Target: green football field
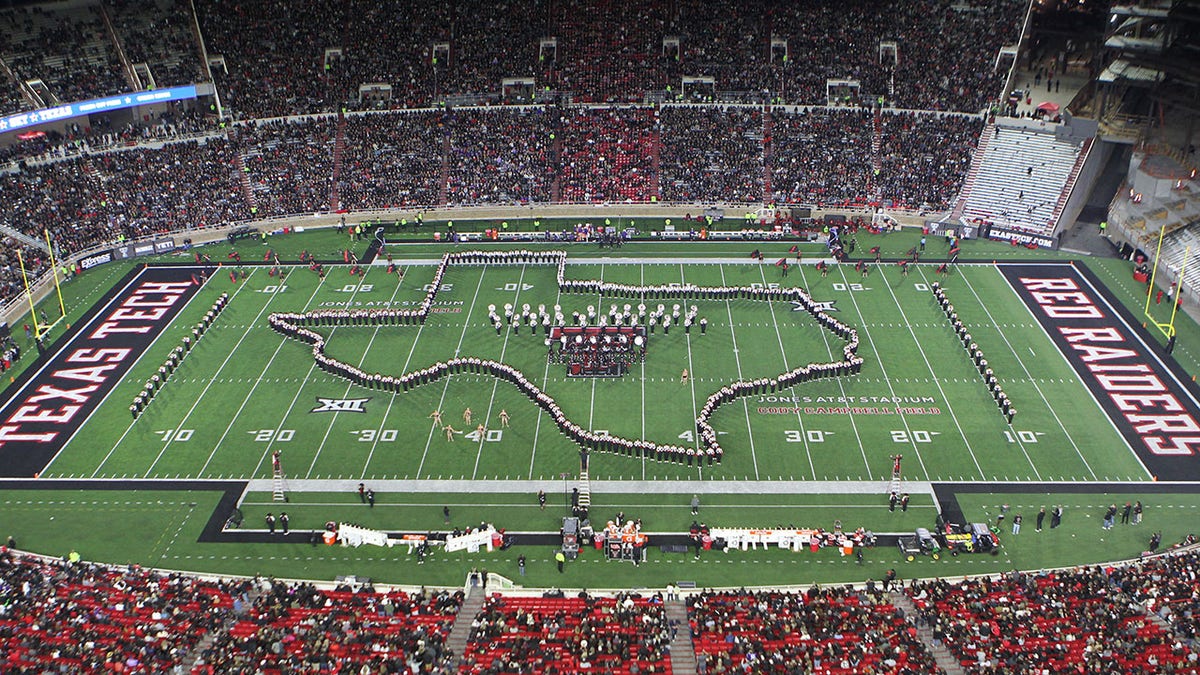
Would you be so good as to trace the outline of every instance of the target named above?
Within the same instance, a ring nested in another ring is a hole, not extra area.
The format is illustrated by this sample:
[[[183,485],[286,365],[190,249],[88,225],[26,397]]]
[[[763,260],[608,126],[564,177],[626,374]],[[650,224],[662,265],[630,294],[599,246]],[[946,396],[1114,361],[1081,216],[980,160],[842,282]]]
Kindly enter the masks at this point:
[[[820,250],[804,248],[804,262],[785,276],[773,261],[788,254],[784,244],[764,245],[765,263],[751,261],[739,245],[644,244],[602,254],[593,247],[567,248],[566,279],[642,285],[802,287],[834,317],[858,330],[861,374],[812,382],[722,406],[711,420],[726,454],[720,464],[694,466],[592,452],[589,467],[594,513],[628,512],[654,532],[681,532],[691,519],[687,501],[700,493],[703,518],[715,526],[862,526],[884,533],[932,525],[935,509],[929,483],[1027,483],[1048,502],[1100,508],[1108,495],[1053,496],[1054,486],[1127,483],[1131,495],[1153,478],[996,264],[1016,255],[1006,248],[980,242],[975,260],[938,277],[935,264],[872,266],[866,277],[844,264],[822,276],[811,263]],[[261,529],[265,512],[288,509],[294,530],[318,529],[328,520],[347,520],[390,531],[446,530],[441,507],[451,507],[453,526],[488,521],[517,532],[554,532],[580,468],[579,450],[539,408],[509,383],[484,375],[459,374],[399,394],[360,387],[318,369],[310,347],[270,330],[266,318],[274,312],[415,308],[429,292],[443,247],[393,248],[403,278],[374,263],[360,278],[333,264],[324,282],[304,266],[285,266],[282,279],[255,265],[233,282],[224,267],[203,286],[40,475],[42,479],[97,479],[127,488],[130,480],[249,480],[238,499],[247,532]],[[695,448],[695,419],[707,396],[729,382],[777,375],[795,367],[839,359],[844,342],[790,302],[645,299],[649,311],[695,305],[708,330],[658,329],[648,338],[646,360],[621,378],[571,378],[564,365],[548,363],[544,334],[492,328],[488,308],[560,306],[565,315],[639,304],[638,300],[561,292],[554,265],[449,265],[424,326],[320,326],[328,355],[368,372],[399,376],[451,358],[476,356],[512,365],[557,401],[569,418],[588,431]],[[356,564],[381,578],[455,584],[466,567],[491,564],[486,556],[446,556],[441,572],[412,568],[401,549],[359,552],[357,561],[302,543],[198,543],[199,527],[223,506],[175,486],[152,492],[170,507],[160,512],[138,500],[144,482],[118,497],[91,503],[150,522],[129,558],[170,567],[246,573],[277,558],[281,576],[355,572]],[[1135,536],[1118,551],[1096,541],[1060,542],[1043,555],[1024,540],[1006,542],[1003,557],[920,567],[921,575],[981,572],[1067,560],[1076,549],[1086,561],[1137,555]],[[759,570],[730,577],[719,569],[687,572],[690,578],[773,584],[861,577],[900,560],[894,549],[878,550],[862,573],[831,558],[770,558],[779,568],[810,565],[798,576]],[[929,289],[940,281],[1019,412],[1011,426],[1002,415]],[[222,292],[230,302],[140,417],[130,416],[129,403]],[[123,263],[90,271],[70,287],[68,316],[84,311],[130,267]],[[64,534],[45,538],[49,547],[77,539],[102,555],[120,543],[97,539],[98,512],[73,522],[68,508]],[[895,454],[903,455],[903,488],[914,493],[908,513],[888,510],[886,491]],[[595,572],[584,577],[614,586],[657,583],[675,571],[626,578],[626,571]],[[980,494],[959,501],[968,518],[985,519],[1008,497]],[[1137,304],[1116,260],[1095,267],[1119,298]],[[52,495],[0,486],[6,504],[55,504]],[[279,451],[290,501],[285,505],[271,499],[272,460]],[[328,258],[343,243],[316,233],[302,245]],[[1191,369],[1195,326],[1189,324],[1176,357]],[[378,491],[379,505],[366,510],[352,490],[360,482]],[[40,535],[17,521],[19,509],[1,523],[35,542]],[[359,400],[356,411],[328,411],[324,400]],[[912,237],[880,240],[896,256],[913,243]],[[435,411],[456,431],[452,441],[430,415]],[[1178,518],[1167,536],[1187,534],[1187,518]],[[549,509],[536,508],[537,489],[549,492]],[[249,259],[261,257],[261,245],[241,244]],[[1160,494],[1159,506],[1184,498]],[[124,549],[109,558],[125,563]]]
[[[714,421],[727,453],[720,466],[691,467],[596,454],[591,479],[654,479],[845,481],[888,479],[893,453],[906,454],[905,479],[925,481],[991,480],[1118,481],[1147,479],[1142,468],[1051,342],[992,265],[961,265],[942,282],[1020,413],[1008,426],[929,291],[933,271],[920,268],[904,278],[893,265],[876,269],[866,278],[841,265],[824,278],[807,265],[783,278],[774,266],[748,262],[604,261],[568,263],[568,277],[634,284],[799,285],[818,301],[833,301],[837,318],[859,328],[864,368],[859,376],[809,383],[778,394],[750,398],[719,411]],[[358,280],[337,269],[323,282],[304,268],[292,268],[282,282],[259,266],[237,284],[217,274],[114,392],[82,431],[42,473],[49,478],[269,478],[273,451],[283,451],[288,479],[461,479],[478,481],[482,492],[489,480],[549,479],[578,469],[577,449],[516,389],[486,375],[460,375],[398,395],[355,386],[318,370],[306,345],[281,338],[264,325],[271,311],[411,306],[424,297],[435,266],[411,262],[400,281],[376,265]],[[647,360],[622,378],[570,378],[561,364],[548,365],[543,333],[495,331],[487,320],[488,306],[561,306],[566,315],[629,300],[559,294],[552,266],[451,266],[438,293],[437,311],[424,326],[328,327],[328,354],[372,372],[401,375],[450,357],[476,356],[506,362],[537,380],[584,428],[664,443],[693,444],[696,412],[710,392],[731,381],[770,376],[809,362],[830,360],[842,343],[789,304],[746,300],[693,302],[708,322],[707,332],[659,329],[648,338]],[[132,420],[127,405],[211,301],[226,291],[231,303],[140,418]],[[313,412],[321,398],[347,399],[369,397],[363,412]],[[451,442],[429,416],[435,409],[458,433]],[[508,411],[511,425],[501,429],[499,411]]]

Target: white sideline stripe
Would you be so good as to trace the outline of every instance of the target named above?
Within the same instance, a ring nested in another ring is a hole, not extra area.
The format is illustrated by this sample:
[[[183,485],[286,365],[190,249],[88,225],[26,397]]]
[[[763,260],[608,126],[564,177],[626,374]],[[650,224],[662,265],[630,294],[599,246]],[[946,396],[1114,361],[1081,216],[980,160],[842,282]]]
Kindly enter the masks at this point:
[[[286,342],[286,340],[280,340],[276,349],[243,401],[210,453],[204,464],[197,473],[203,475],[216,453],[235,424],[259,385],[263,380],[265,375]],[[319,281],[315,286],[313,293],[304,306],[306,310],[316,296],[322,286]],[[279,282],[276,292],[272,294],[272,298],[281,291],[285,284]],[[303,388],[303,381],[299,386]]]
[[[211,387],[217,381],[217,376],[222,372],[241,344],[254,328],[255,324],[265,311],[278,292],[277,289],[267,300],[254,319],[247,327],[238,341],[229,352],[205,387],[184,416],[175,428],[182,428]],[[170,438],[164,443],[163,447],[145,472],[144,477],[148,477],[171,444],[176,439],[173,433]],[[241,283],[227,304],[231,304],[240,292],[249,285],[249,281],[260,268],[255,268]],[[131,424],[121,438],[113,447],[109,454],[111,454],[125,437],[133,425]],[[97,474],[104,462],[96,470]],[[108,455],[104,459],[107,461]]]
[[[689,479],[653,482],[653,491],[657,493],[686,495],[697,494],[854,494],[878,496],[885,493],[891,481],[761,481]],[[400,479],[371,481],[371,487],[380,495],[395,493],[473,493],[479,490],[480,482],[471,480]],[[495,493],[523,493],[529,495],[529,505],[535,505],[538,489],[552,494],[563,489],[562,478],[546,480],[487,480],[487,491]],[[297,480],[289,482],[289,492],[302,493],[342,492],[354,495],[360,481],[356,478],[343,479]],[[616,494],[645,494],[648,488],[647,483],[639,480],[591,480],[591,493]],[[933,494],[933,483],[926,481],[905,481],[906,491],[915,494]],[[257,492],[268,493],[272,490],[272,479],[255,479],[247,482],[245,493]],[[1038,484],[1030,483],[1031,491],[1036,491]]]
[[[486,429],[491,416],[497,390],[500,382],[500,378],[493,378],[493,386],[487,409],[481,423]],[[479,439],[476,459],[473,467],[472,480],[476,478],[487,434],[486,430]],[[527,265],[523,264],[516,287],[516,291],[513,300],[514,312],[517,310]],[[507,331],[504,336],[501,353],[498,361],[503,363],[511,331]],[[536,332],[536,329],[531,325],[529,329]],[[471,430],[464,430],[464,433],[471,433]]]
[[[742,397],[743,406],[746,420],[751,456],[753,462],[756,481],[760,478],[760,474],[755,450],[751,420],[749,414],[749,409],[747,397]],[[738,373],[738,380],[743,379],[739,353],[737,345],[736,337],[733,327],[734,323],[730,301],[726,298],[725,302],[730,324],[730,333],[733,343],[734,355]],[[727,285],[723,265],[718,267],[721,274],[722,286]]]
[[[812,477],[817,476],[808,440],[807,431],[798,405],[797,407],[796,416],[802,441],[805,449]],[[768,303],[781,352],[785,373],[790,369],[787,359],[787,353],[782,340],[782,335],[775,310],[775,306],[780,303]],[[765,276],[765,269],[760,265],[760,274],[765,288],[768,283]],[[869,474],[870,469],[868,464],[867,469]],[[790,388],[794,392],[794,386]],[[866,458],[864,453],[864,462]]]
[[[871,349],[875,356],[884,379],[887,383],[892,399],[896,398],[895,390],[891,380],[888,376],[879,350],[866,326],[866,318],[859,307],[853,292],[847,292],[858,316],[863,325],[863,334],[870,343]],[[902,413],[899,415],[909,439],[909,443],[913,449],[921,466],[922,473],[924,477],[930,476],[908,422],[907,415]],[[837,268],[848,288],[850,283],[845,275],[843,267],[839,264]],[[888,281],[881,276],[881,281],[886,285]],[[984,477],[981,470],[980,477]]]
[[[455,358],[457,358],[471,322],[471,318],[487,269],[487,265],[483,265],[479,275],[479,281],[463,324],[463,330],[454,353]],[[415,474],[419,476],[427,456],[434,435],[439,429],[435,420],[432,425],[421,459]],[[436,410],[441,411],[453,376],[447,376]]]
[[[338,418],[340,411],[333,411],[326,431],[314,455],[306,476],[310,476],[314,468]],[[361,368],[370,352],[373,344],[379,333],[381,326],[376,325],[372,332],[371,337],[356,367]],[[353,301],[359,290],[363,287],[365,280],[365,272],[360,278],[348,304]],[[347,384],[342,396],[344,400],[356,385],[352,382]],[[399,289],[398,283],[389,300],[389,306],[394,300]],[[263,459],[267,456],[264,452]],[[275,443],[273,438],[271,444]]]
[[[856,415],[851,411],[848,417],[862,455],[868,476],[871,472],[871,468],[860,433],[857,427]],[[835,358],[834,352],[830,346],[828,334],[824,328],[818,327],[818,331],[825,346],[830,359]],[[845,389],[843,378],[839,377],[834,378],[838,384],[843,399],[848,400]],[[801,267],[800,273],[806,287],[808,285],[807,280]],[[795,394],[796,387],[794,386],[789,389]]]
[[[1000,329],[987,306],[978,294],[964,272],[960,272],[960,277],[964,282],[984,311],[1018,362],[1049,411],[1093,478],[1097,477],[1080,450],[1077,444],[1059,417],[1023,360],[1018,354],[1015,348],[1008,339],[1006,332]],[[1032,466],[1033,462],[1018,434],[1014,433],[1013,436],[1015,440],[1025,453]],[[1011,286],[1001,274],[1002,280],[1006,286]],[[1040,474],[1034,465],[1034,470],[1040,480]],[[1051,343],[1051,348],[1058,352],[1055,344]],[[1011,424],[1007,425],[1012,428]]]
[[[960,435],[981,477],[985,477],[985,474],[960,423],[953,409],[950,397],[946,396],[945,392],[940,383],[939,379],[928,358],[908,319],[907,315],[890,284],[885,282],[883,286],[887,288],[903,318],[909,332],[921,355],[924,362],[932,377],[933,382],[942,398],[954,424]],[[1036,477],[1040,479],[1040,473],[1033,467]],[[843,277],[846,278],[843,270]],[[922,271],[922,278],[925,278]]]

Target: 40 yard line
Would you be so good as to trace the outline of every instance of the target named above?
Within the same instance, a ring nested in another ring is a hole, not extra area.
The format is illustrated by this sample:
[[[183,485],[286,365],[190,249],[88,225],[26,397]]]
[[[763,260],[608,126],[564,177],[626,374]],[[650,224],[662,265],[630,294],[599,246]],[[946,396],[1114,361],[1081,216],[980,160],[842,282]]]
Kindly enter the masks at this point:
[[[733,341],[733,351],[739,380],[743,379],[739,353],[734,328],[734,321],[731,306],[729,300],[725,300],[729,322],[730,330],[730,334]],[[759,470],[756,457],[751,420],[749,414],[748,404],[743,396],[742,401],[746,419],[749,443],[754,468],[755,480],[759,479]],[[725,278],[724,265],[720,265],[719,268],[721,274],[722,286],[728,285]]]
[[[486,426],[491,417],[492,410],[494,406],[495,397],[500,380],[497,378],[493,380],[493,387],[487,410],[483,419],[483,425],[486,431]],[[479,465],[487,435],[485,430],[478,440],[478,448],[472,474],[472,480],[476,479]],[[513,301],[514,313],[519,309],[518,303],[523,286],[523,282],[527,266],[522,265]],[[503,364],[511,331],[505,333],[499,360]],[[530,326],[530,330],[536,335],[536,326]],[[469,430],[464,430],[469,434]]]

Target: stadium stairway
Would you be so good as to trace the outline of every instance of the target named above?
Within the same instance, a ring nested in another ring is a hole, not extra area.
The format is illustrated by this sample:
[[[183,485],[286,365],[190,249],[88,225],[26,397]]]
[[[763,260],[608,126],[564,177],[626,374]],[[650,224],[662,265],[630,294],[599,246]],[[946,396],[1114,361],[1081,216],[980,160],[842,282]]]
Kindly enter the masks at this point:
[[[938,666],[948,675],[966,675],[960,663],[943,644],[934,644],[932,628],[925,626],[917,626],[917,632],[919,639],[923,642],[933,655]],[[915,621],[917,614],[917,608],[910,598],[902,592],[890,592],[889,597],[893,605],[902,610],[909,619]]]
[[[346,122],[344,112],[339,112],[333,151],[333,161],[330,202],[330,209],[334,214],[340,210],[339,177],[345,149],[345,134]]]
[[[235,169],[238,174],[239,184],[246,200],[248,206],[252,211],[257,209],[257,201],[254,195],[249,175],[246,169],[246,163],[243,155],[245,151],[238,148],[238,144],[234,129],[231,127],[226,130],[226,135],[231,147],[238,150],[234,153],[235,161]]]
[[[449,197],[449,186],[450,182],[449,165],[451,151],[451,143],[449,134],[445,134],[442,140],[442,148],[440,166],[439,192],[438,205],[443,207],[448,203]]]
[[[660,185],[660,172],[662,140],[662,133],[658,130],[653,131],[651,162],[652,160],[652,171],[649,184],[650,197],[656,201],[661,198]]]
[[[769,106],[763,112],[762,122],[763,126],[762,149],[763,171],[763,204],[769,204],[773,203],[773,195],[771,179],[773,165],[772,148],[772,129],[773,125]]]
[[[1085,164],[1093,144],[1094,139],[1090,138],[1085,140],[1077,155],[1076,160],[1060,194],[1051,216],[1051,223],[1057,223],[1062,214],[1068,200],[1078,179],[1079,174]]]
[[[467,650],[467,646],[471,631],[471,624],[482,609],[487,594],[484,590],[474,586],[468,586],[467,595],[456,616],[454,623],[447,637],[445,645],[453,653],[454,673],[458,669]]]
[[[669,599],[665,602],[666,614],[669,624],[677,628],[670,644],[671,668],[672,673],[679,675],[685,675],[697,672],[697,660],[689,623],[686,606],[683,600],[677,597],[673,600]]]

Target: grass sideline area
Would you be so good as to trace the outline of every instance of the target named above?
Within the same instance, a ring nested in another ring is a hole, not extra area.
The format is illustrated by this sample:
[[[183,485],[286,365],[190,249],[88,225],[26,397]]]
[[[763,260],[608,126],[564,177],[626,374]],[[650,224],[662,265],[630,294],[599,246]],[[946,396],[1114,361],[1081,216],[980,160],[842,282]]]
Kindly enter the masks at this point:
[[[759,412],[789,404],[731,405],[713,418],[729,451],[722,465],[708,469],[593,454],[592,480],[644,481],[645,491],[594,494],[594,520],[620,510],[644,520],[649,531],[679,532],[690,524],[688,485],[707,484],[702,515],[710,525],[831,526],[834,519],[886,533],[933,525],[933,501],[917,491],[907,514],[889,512],[883,494],[756,493],[755,483],[883,481],[893,452],[905,452],[905,480],[1140,482],[1149,478],[1055,347],[990,262],[1019,259],[1076,259],[1072,255],[968,241],[962,253],[983,264],[962,266],[942,282],[1022,413],[1009,430],[928,292],[935,266],[922,265],[903,277],[895,264],[875,267],[866,279],[842,265],[823,278],[807,263],[784,276],[771,262],[789,254],[790,243],[646,242],[615,250],[568,244],[568,277],[629,283],[780,284],[806,287],[817,301],[834,301],[839,319],[860,330],[864,372],[856,378],[803,385],[812,407],[836,407],[838,399],[902,399],[938,414],[887,416]],[[518,493],[489,490],[498,481],[562,482],[578,469],[577,451],[524,398],[486,378],[460,376],[398,396],[360,390],[313,368],[307,349],[266,329],[267,313],[339,306],[392,306],[421,298],[434,267],[410,263],[400,284],[377,265],[356,279],[337,265],[323,284],[301,267],[280,283],[262,267],[248,266],[244,282],[215,275],[126,376],[85,427],[43,474],[55,478],[270,478],[269,453],[281,448],[294,480],[472,480],[472,491],[383,493],[368,514],[349,491],[292,492],[287,508],[296,532],[345,517],[368,526],[409,531],[445,529],[440,507],[451,505],[455,526],[487,520],[513,531],[557,531],[564,500],[562,487],[548,490],[548,510],[538,510],[531,490]],[[719,381],[776,373],[814,355],[826,358],[839,346],[792,308],[745,302],[697,302],[711,334],[655,334],[644,370],[614,381],[568,378],[547,363],[541,339],[525,334],[497,336],[485,320],[488,305],[561,304],[567,312],[629,301],[557,294],[551,268],[450,268],[438,299],[449,304],[424,327],[341,327],[330,330],[330,355],[395,375],[453,353],[504,360],[537,379],[585,428],[684,444],[696,406]],[[515,553],[434,555],[421,567],[397,549],[314,549],[306,543],[201,543],[196,540],[218,501],[213,493],[86,491],[80,494],[4,489],[5,526],[30,550],[57,555],[77,547],[86,558],[202,571],[312,578],[361,573],[384,581],[456,585],[473,566],[515,576]],[[863,568],[832,550],[798,554],[774,550],[686,555],[657,553],[637,571],[589,552],[560,578],[548,549],[531,548],[528,586],[652,586],[685,579],[704,585],[777,585],[860,580],[894,566],[905,576],[958,575],[1094,562],[1136,556],[1150,532],[1117,530],[1101,538],[1080,528],[1108,496],[1070,494],[1051,501],[1069,505],[1061,533],[1077,535],[1070,544],[1033,545],[1031,513],[1020,538],[1004,537],[1001,555],[903,562],[894,546],[868,551]],[[231,294],[231,304],[139,420],[130,423],[127,401],[222,291]],[[303,250],[336,261],[350,239],[331,230],[202,247],[216,263],[236,249],[245,261],[260,260],[266,248],[291,261]],[[63,286],[68,322],[74,322],[138,261],[99,266]],[[1088,259],[1086,263],[1130,309],[1140,314],[1145,288],[1132,280],[1128,261]],[[1156,495],[1165,543],[1187,535],[1192,494]],[[488,420],[489,435],[446,442],[427,415],[438,408],[459,431],[466,406]],[[918,244],[915,232],[858,235],[860,254],[877,245],[893,259]],[[1184,317],[1174,357],[1188,373],[1200,372],[1200,331]],[[972,520],[993,517],[993,506],[1035,494],[961,496],[962,512]],[[312,414],[316,398],[370,396],[366,414]],[[279,509],[267,492],[244,494],[245,528],[260,528],[265,512]],[[410,243],[388,248],[396,261],[432,260],[453,246]],[[112,521],[152,534],[131,542],[110,533]],[[926,257],[943,257],[949,245],[931,236]],[[190,252],[145,261],[191,263]],[[512,413],[512,427],[498,430],[497,410]],[[805,263],[821,255],[821,246],[802,245]],[[761,248],[767,264],[750,263],[749,250]],[[18,376],[34,359],[25,356],[9,376]],[[536,246],[487,244],[488,250]]]

